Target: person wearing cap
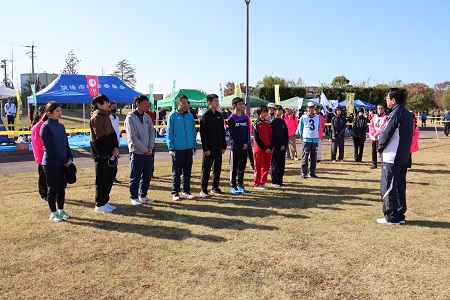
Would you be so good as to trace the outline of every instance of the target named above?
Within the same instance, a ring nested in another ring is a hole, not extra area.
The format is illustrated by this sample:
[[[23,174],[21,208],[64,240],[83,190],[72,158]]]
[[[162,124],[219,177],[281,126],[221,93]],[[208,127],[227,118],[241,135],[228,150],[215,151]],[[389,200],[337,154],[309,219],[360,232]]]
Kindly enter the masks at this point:
[[[298,119],[296,115],[293,112],[290,106],[286,106],[286,113],[284,114],[282,119],[285,121],[288,128],[289,146],[287,149],[286,154],[286,158],[289,159],[293,159],[298,160],[297,155],[296,142],[296,138],[295,134],[298,126]]]
[[[338,106],[335,110],[336,115],[332,118],[331,133],[332,131],[331,137],[332,141],[331,142],[331,158],[332,162],[336,162],[336,155],[339,147],[339,154],[338,158],[341,163],[344,158],[344,143],[346,124],[346,118],[342,114],[342,109]]]
[[[315,106],[314,109],[315,114],[319,116],[320,122],[319,134],[319,138],[317,150],[317,163],[319,163],[320,165],[322,158],[322,139],[324,134],[325,126],[326,128],[325,122],[325,118],[320,111],[320,108],[317,106]]]
[[[319,133],[321,126],[320,121],[320,117],[314,113],[314,102],[307,102],[307,114],[302,116],[299,122],[299,126],[297,131],[300,136],[303,140],[302,163],[301,178],[306,179],[308,175],[308,161],[310,161],[309,177],[314,178],[319,178],[316,174],[317,152],[318,145],[319,139]]]
[[[116,131],[113,126],[110,118],[111,112],[109,99],[104,94],[97,94],[92,101],[92,109],[90,121],[90,145],[92,157],[95,162],[95,169],[96,177],[95,184],[96,188],[95,195],[95,212],[110,213],[117,208],[109,204],[109,196],[117,171],[117,159],[119,155],[119,146]]]
[[[362,162],[362,159],[368,126],[368,122],[364,115],[364,111],[362,108],[358,108],[357,112],[357,116],[353,119],[352,126],[352,136],[354,144],[354,158],[355,162]]]
[[[248,116],[242,113],[244,105],[244,101],[241,97],[236,97],[231,101],[235,112],[228,118],[228,125],[230,137],[230,177],[231,193],[236,195],[249,192],[243,185],[244,174],[247,161],[247,156],[250,132],[249,131],[250,124],[249,123]]]
[[[268,114],[266,118],[270,123],[274,118],[275,120],[275,104],[271,102],[268,105]]]
[[[40,131],[40,136],[44,146],[44,154],[42,159],[42,163],[47,183],[47,200],[51,213],[49,220],[55,222],[59,222],[70,217],[64,210],[65,192],[67,184],[65,177],[65,168],[72,164],[73,158],[69,145],[65,128],[59,121],[62,115],[62,109],[59,103],[52,101],[46,104],[46,112],[49,119],[42,124]]]
[[[134,99],[135,110],[127,114],[124,124],[128,140],[128,147],[130,155],[130,169],[129,187],[131,204],[135,206],[140,206],[143,202],[151,203],[154,201],[147,196],[154,167],[154,158],[152,154],[154,149],[155,133],[151,117],[146,113],[150,107],[149,99],[144,95],[137,95]]]
[[[271,166],[271,170],[272,186],[277,187],[283,186],[283,179],[285,168],[286,154],[286,150],[288,146],[288,131],[286,123],[281,119],[284,112],[282,106],[276,104],[275,109],[275,119],[271,120],[272,134],[272,140],[273,146]]]

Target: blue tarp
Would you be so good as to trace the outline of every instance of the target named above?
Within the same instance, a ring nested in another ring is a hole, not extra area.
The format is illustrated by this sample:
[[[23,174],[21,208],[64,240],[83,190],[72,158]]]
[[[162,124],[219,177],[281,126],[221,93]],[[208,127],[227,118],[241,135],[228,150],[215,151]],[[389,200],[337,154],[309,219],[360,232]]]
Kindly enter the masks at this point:
[[[55,101],[59,103],[91,103],[92,99],[87,86],[86,75],[78,75],[62,74],[57,78],[48,86],[36,94],[37,102],[40,104],[45,104],[51,101]],[[110,100],[122,104],[128,104],[133,103],[134,97],[141,94],[129,87],[116,76],[98,76],[99,92],[106,95]],[[29,104],[34,102],[32,95],[28,99]]]
[[[356,100],[355,99],[354,104],[355,109],[362,108],[366,110],[371,110],[376,109],[376,106],[372,104],[365,102],[361,100]],[[345,100],[340,102],[337,104],[341,107],[346,107],[346,102]]]

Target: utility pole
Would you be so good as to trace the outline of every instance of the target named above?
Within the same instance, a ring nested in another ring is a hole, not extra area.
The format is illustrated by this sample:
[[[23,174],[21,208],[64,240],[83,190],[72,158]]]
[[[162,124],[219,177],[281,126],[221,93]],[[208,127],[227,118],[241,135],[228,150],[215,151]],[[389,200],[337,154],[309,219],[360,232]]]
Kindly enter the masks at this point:
[[[250,114],[250,107],[249,88],[249,5],[251,0],[245,0],[246,5],[247,9],[247,22],[246,41],[246,99],[245,97],[246,111],[249,116]]]
[[[9,60],[4,59],[0,61],[2,64],[1,66],[0,64],[0,68],[4,68],[4,86],[7,87],[8,87],[7,74],[7,61],[8,61],[12,62]]]
[[[35,73],[34,70],[34,59],[35,57],[34,52],[34,48],[36,47],[38,47],[34,45],[34,41],[31,46],[26,46],[24,47],[31,48],[31,52],[32,66],[32,71],[33,75]],[[30,53],[29,51],[27,54]]]

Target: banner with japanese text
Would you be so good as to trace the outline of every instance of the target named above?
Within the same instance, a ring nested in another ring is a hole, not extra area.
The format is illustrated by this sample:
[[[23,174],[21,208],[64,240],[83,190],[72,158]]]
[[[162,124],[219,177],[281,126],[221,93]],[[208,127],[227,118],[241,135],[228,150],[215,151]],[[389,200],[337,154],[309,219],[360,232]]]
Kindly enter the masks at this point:
[[[219,103],[221,103],[223,101],[224,97],[224,93],[223,86],[221,81],[217,81],[218,94],[219,98]]]
[[[172,108],[172,112],[173,111],[175,110],[177,106],[176,105],[176,96],[175,98],[176,94],[175,96],[176,88],[176,81],[174,78],[173,83],[172,90],[172,94],[174,97]]]
[[[86,76],[86,79],[89,92],[91,96],[92,97],[93,97],[99,94],[98,80],[98,76]]]
[[[281,100],[280,99],[280,95],[279,91],[280,85],[278,84],[276,84],[274,85],[275,89],[275,104],[278,105],[279,105]]]
[[[235,83],[235,97],[243,98],[242,97],[242,93],[240,83]]]
[[[15,120],[15,124],[17,124],[21,123],[22,109],[22,101],[20,96],[18,92],[16,90],[17,106]]]
[[[354,112],[354,107],[355,93],[346,93],[346,105],[347,117],[349,114]]]

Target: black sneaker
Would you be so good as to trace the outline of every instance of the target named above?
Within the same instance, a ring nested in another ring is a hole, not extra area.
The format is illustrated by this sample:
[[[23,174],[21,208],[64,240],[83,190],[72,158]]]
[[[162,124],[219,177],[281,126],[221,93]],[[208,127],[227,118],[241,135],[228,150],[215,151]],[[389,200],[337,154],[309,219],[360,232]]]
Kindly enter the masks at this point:
[[[303,179],[304,179],[308,178],[304,175],[301,175],[302,180]]]
[[[213,189],[209,192],[212,194],[219,194],[221,195],[225,193],[219,188],[214,188],[216,189]]]
[[[372,169],[376,169],[377,167],[377,165],[373,165],[369,168]]]
[[[310,173],[309,177],[312,178],[320,178],[318,176],[314,174],[315,175],[311,175]]]

